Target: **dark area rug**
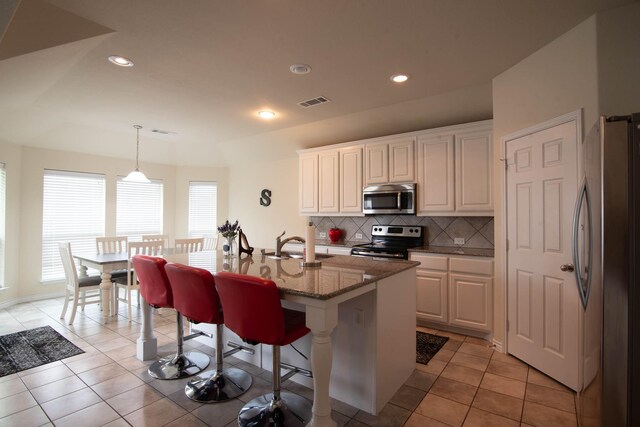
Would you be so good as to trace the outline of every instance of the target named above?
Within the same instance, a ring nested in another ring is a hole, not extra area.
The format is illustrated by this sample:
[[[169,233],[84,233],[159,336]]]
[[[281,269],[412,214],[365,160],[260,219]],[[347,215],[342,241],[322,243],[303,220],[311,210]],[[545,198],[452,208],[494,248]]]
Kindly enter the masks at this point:
[[[8,375],[83,353],[85,352],[73,344],[49,326],[45,326],[2,336],[0,336],[0,377]]]
[[[448,340],[449,338],[422,332],[416,330],[416,362],[423,364],[427,364],[432,357],[437,353]]]

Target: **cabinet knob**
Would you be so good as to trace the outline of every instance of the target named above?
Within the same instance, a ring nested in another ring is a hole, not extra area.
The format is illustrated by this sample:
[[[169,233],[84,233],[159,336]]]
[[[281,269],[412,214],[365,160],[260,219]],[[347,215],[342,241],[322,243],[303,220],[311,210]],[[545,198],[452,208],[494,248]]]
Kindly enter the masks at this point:
[[[574,265],[572,264],[564,264],[560,266],[560,270],[563,271],[573,272],[574,270]]]

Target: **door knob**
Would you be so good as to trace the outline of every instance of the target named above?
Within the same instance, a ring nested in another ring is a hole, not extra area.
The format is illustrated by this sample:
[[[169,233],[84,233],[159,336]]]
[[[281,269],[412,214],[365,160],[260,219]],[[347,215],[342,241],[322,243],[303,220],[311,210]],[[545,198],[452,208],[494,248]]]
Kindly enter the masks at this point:
[[[560,270],[563,271],[573,272],[574,270],[574,265],[572,264],[564,264],[560,266]]]

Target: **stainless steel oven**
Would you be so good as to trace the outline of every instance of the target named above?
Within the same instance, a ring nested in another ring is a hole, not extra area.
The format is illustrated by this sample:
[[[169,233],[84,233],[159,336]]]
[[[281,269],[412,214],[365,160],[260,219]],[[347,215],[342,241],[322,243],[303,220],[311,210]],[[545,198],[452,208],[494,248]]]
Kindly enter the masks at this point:
[[[414,182],[409,184],[391,184],[368,186],[363,189],[363,214],[415,214],[415,186]]]

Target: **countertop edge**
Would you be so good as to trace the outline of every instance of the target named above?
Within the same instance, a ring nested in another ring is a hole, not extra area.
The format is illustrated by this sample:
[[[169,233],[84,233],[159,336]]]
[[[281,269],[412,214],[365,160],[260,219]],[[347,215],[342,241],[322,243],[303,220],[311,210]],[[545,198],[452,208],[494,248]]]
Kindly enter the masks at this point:
[[[493,258],[495,255],[495,249],[473,248],[443,247],[433,246],[422,246],[424,247],[410,248],[409,251],[411,253],[428,253],[448,255],[470,256],[477,257],[489,257]]]

